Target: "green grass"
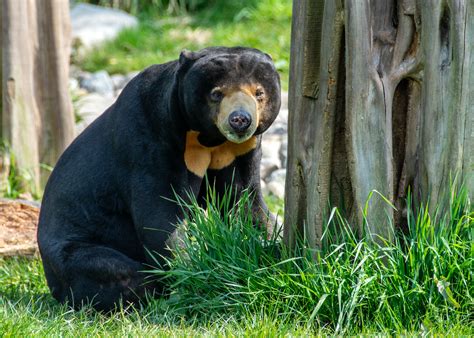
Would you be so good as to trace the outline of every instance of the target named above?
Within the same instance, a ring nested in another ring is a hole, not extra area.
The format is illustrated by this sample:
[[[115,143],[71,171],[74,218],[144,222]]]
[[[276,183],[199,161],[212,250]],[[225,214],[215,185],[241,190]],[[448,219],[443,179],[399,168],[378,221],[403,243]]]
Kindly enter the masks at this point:
[[[283,88],[288,89],[289,54],[290,49],[291,1],[283,0],[240,0],[231,2],[223,1],[214,1],[207,7],[190,15],[170,16],[166,11],[150,10],[141,14],[139,28],[124,30],[116,40],[112,41],[80,58],[73,60],[87,71],[94,71],[105,69],[111,73],[126,73],[132,71],[141,70],[150,65],[177,59],[181,50],[185,49],[196,50],[209,46],[221,45],[228,46],[246,46],[260,49],[272,55],[277,68],[281,74]]]
[[[205,321],[183,315],[182,311],[169,305],[166,300],[155,300],[144,308],[133,310],[121,310],[111,315],[103,315],[87,307],[79,311],[73,311],[64,306],[58,304],[49,293],[44,279],[43,270],[39,259],[0,259],[0,332],[3,337],[42,336],[69,336],[73,337],[106,336],[114,337],[129,336],[157,336],[170,337],[207,336],[280,336],[284,334],[303,335],[308,332],[304,327],[294,327],[290,325],[283,325],[275,318],[269,318],[257,315],[244,318],[238,318],[231,316],[216,315]]]
[[[275,215],[282,217],[284,216],[284,203],[283,199],[271,194],[264,196],[264,199],[270,211]]]
[[[6,168],[8,169],[5,182],[1,182],[0,187],[0,197],[13,199],[20,198],[23,196],[30,196],[35,200],[40,200],[42,192],[35,189],[32,173],[26,170],[20,171],[16,163],[16,158],[9,145],[4,140],[0,140],[0,156],[2,156],[3,160],[7,162]],[[41,165],[41,168],[51,170],[47,165]]]
[[[264,232],[252,226],[248,211],[251,198],[246,194],[236,205],[211,195],[207,213],[195,204],[183,205],[188,215],[186,236],[182,238],[184,248],[175,251],[175,258],[169,262],[171,269],[167,273],[156,269],[154,273],[164,277],[169,287],[169,297],[155,300],[141,308],[127,311],[121,310],[112,315],[101,315],[89,307],[75,313],[56,303],[49,295],[39,259],[0,259],[0,331],[8,336],[45,335],[87,336],[92,335],[118,336],[127,335],[139,336],[242,335],[266,336],[328,334],[412,334],[421,335],[438,333],[456,336],[474,334],[473,232],[474,215],[466,190],[454,190],[446,205],[435,212],[421,206],[416,213],[408,212],[408,234],[399,235],[394,243],[381,247],[367,238],[358,239],[337,210],[333,210],[324,235],[322,249],[316,252],[304,246],[304,241],[290,253],[276,238],[266,239]]]

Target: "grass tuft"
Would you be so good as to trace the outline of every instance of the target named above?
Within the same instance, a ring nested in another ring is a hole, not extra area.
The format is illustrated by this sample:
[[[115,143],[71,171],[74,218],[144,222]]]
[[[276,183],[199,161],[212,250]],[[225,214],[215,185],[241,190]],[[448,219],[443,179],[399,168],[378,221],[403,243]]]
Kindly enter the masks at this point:
[[[408,211],[408,233],[397,235],[394,242],[381,246],[368,237],[359,239],[337,209],[333,210],[324,235],[322,248],[314,252],[302,240],[295,250],[290,251],[274,237],[266,240],[266,233],[253,225],[249,215],[251,196],[245,192],[238,204],[232,204],[230,193],[220,200],[214,195],[209,196],[205,210],[193,199],[188,205],[180,201],[187,214],[184,237],[173,258],[168,260],[170,271],[158,270],[153,272],[169,282],[171,293],[169,303],[188,317],[206,317],[217,313],[245,318],[250,313],[314,329],[325,328],[336,334],[359,333],[368,330],[391,332],[441,332],[460,325],[472,333],[473,293],[473,234],[474,216],[466,190],[461,188],[452,192],[444,212],[430,212],[426,206],[421,206],[417,212]],[[408,205],[412,205],[409,197]]]
[[[0,258],[0,331],[7,336],[51,335],[72,336],[100,335],[105,336],[214,336],[218,335],[245,336],[298,336],[340,334],[443,334],[457,336],[474,334],[473,315],[473,235],[474,215],[466,189],[453,189],[445,205],[432,212],[425,206],[407,212],[408,230],[406,234],[398,234],[392,244],[382,247],[368,238],[358,238],[347,220],[334,208],[324,233],[322,246],[317,252],[308,248],[303,241],[291,252],[275,237],[267,239],[265,232],[252,224],[249,211],[252,197],[246,192],[237,203],[231,202],[232,190],[222,199],[211,193],[207,201],[206,210],[193,200],[189,203],[180,202],[187,214],[186,231],[169,264],[169,271],[155,269],[154,274],[163,278],[169,284],[169,297],[151,300],[149,304],[133,309],[120,309],[112,315],[103,315],[88,307],[76,312],[56,303],[48,291],[39,259]]]

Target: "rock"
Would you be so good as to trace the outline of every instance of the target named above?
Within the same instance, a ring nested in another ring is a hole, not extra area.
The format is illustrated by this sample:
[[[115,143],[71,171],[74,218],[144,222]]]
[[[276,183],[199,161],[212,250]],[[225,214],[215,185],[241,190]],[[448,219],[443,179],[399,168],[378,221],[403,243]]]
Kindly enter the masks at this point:
[[[269,133],[265,133],[263,136],[262,141],[262,158],[275,158],[279,160],[279,156],[278,153],[280,146],[283,137],[281,135],[277,135]]]
[[[82,81],[91,77],[92,73],[78,69],[69,75],[72,77],[77,79],[79,83],[79,85]]]
[[[98,45],[105,41],[115,38],[122,29],[136,27],[139,21],[133,16],[117,9],[106,8],[89,4],[82,3],[78,3],[71,9],[70,14],[72,30],[72,37],[74,41],[79,41],[81,46],[87,49]]]
[[[268,191],[268,193],[273,195],[281,199],[285,198],[284,197],[284,185],[282,185],[277,182],[268,182],[266,186],[266,191]]]
[[[266,134],[287,136],[286,135],[288,130],[288,110],[286,109],[281,109],[278,116],[270,127],[266,132]]]
[[[285,108],[281,107],[280,111],[276,119],[276,122],[284,123],[286,126],[288,123],[288,108]]]
[[[135,77],[141,72],[137,71],[134,71],[124,75],[123,83],[120,83],[120,86],[115,86],[115,84],[114,82],[115,93],[118,96],[127,84]],[[116,75],[112,75],[112,80],[114,81],[114,76],[118,76]]]
[[[128,78],[125,76],[121,74],[115,74],[111,76],[111,80],[113,85],[114,90],[116,91],[120,90],[124,88],[128,81]]]
[[[283,185],[285,184],[286,174],[286,169],[278,169],[271,174],[269,178],[269,181],[274,182],[278,182],[282,184]]]
[[[274,171],[267,180],[267,183],[266,188],[268,192],[280,198],[284,198],[285,185],[286,173],[286,169],[279,169],[275,171]]]
[[[277,159],[275,158],[264,158],[261,160],[260,169],[260,178],[264,181],[266,181],[275,170],[279,169],[279,162],[275,160]]]
[[[77,91],[79,88],[79,81],[75,78],[69,78],[69,84],[68,82],[69,90],[72,91]]]
[[[288,111],[288,92],[281,92],[281,110],[284,110]]]
[[[69,77],[72,78],[78,78],[83,71],[83,70],[79,68],[80,67],[74,64],[70,64],[69,67]]]
[[[127,74],[126,75],[126,81],[125,85],[140,73],[139,71],[135,71],[131,72]]]
[[[80,81],[80,86],[86,90],[91,93],[97,93],[104,96],[114,96],[114,85],[112,80],[108,73],[104,70],[102,70],[84,77]]]
[[[273,172],[281,167],[281,161],[279,155],[279,150],[281,146],[282,139],[282,135],[264,134],[262,142],[262,157],[260,169],[260,174],[262,179],[268,182],[269,177]]]
[[[287,134],[287,124],[275,121],[266,132],[269,135],[279,135],[283,136]]]
[[[105,97],[100,95],[96,93],[92,93],[83,96],[74,104],[75,110],[76,115],[79,120],[76,125],[76,135],[83,131],[86,127],[106,110],[116,99],[112,97]]]

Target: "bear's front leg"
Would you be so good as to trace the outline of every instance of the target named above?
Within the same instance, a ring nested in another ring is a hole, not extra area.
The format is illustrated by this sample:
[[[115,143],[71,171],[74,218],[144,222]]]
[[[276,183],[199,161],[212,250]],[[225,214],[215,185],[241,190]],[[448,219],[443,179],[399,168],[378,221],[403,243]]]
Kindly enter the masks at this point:
[[[178,203],[176,194],[186,201],[191,194],[197,194],[202,180],[195,177],[191,177],[187,171],[180,168],[172,168],[174,169],[161,170],[155,173],[145,172],[138,172],[134,174],[132,188],[131,208],[133,221],[135,226],[138,237],[143,246],[148,265],[156,265],[157,260],[161,265],[164,261],[162,256],[169,256],[168,242],[175,232],[179,223],[184,219],[183,210]]]

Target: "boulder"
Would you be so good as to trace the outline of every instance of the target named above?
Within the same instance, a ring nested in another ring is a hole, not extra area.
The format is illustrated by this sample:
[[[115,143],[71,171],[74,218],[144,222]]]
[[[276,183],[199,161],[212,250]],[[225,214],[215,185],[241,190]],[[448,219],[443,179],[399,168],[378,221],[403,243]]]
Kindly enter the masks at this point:
[[[75,108],[75,111],[78,121],[76,124],[76,136],[81,132],[92,122],[105,111],[108,107],[112,105],[116,98],[102,96],[96,93],[92,93],[83,96],[74,104]]]
[[[285,185],[286,173],[286,169],[278,169],[271,174],[267,180],[266,188],[267,189],[265,190],[279,198],[284,198]]]
[[[270,182],[268,183],[267,184],[265,190],[269,194],[273,195],[281,199],[285,198],[284,197],[284,185],[281,184],[277,182]]]
[[[125,75],[119,74],[113,74],[115,75],[111,75],[111,80],[115,91],[119,91],[124,88],[128,81],[127,77]]]
[[[102,7],[84,3],[78,3],[71,9],[70,14],[72,30],[72,39],[87,50],[117,36],[122,29],[134,27],[138,25],[138,20],[133,16],[121,10]]]
[[[86,90],[91,93],[97,93],[103,96],[110,96],[110,97],[114,96],[114,84],[111,77],[104,69],[95,73],[86,75],[80,79],[80,87]]]
[[[277,161],[275,157],[271,158],[264,158],[261,160],[260,169],[260,178],[264,181],[266,181],[275,170],[279,169],[279,161]]]

